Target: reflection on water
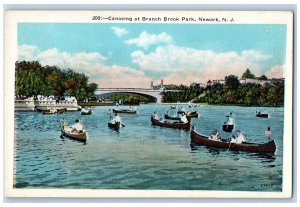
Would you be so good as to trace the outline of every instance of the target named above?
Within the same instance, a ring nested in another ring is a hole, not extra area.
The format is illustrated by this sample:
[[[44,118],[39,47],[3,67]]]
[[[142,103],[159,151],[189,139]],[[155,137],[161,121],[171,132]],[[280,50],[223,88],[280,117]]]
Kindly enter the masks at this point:
[[[209,135],[215,128],[220,131],[225,117],[229,112],[233,112],[237,124],[236,128],[246,132],[249,141],[257,143],[265,143],[264,131],[267,126],[271,126],[272,134],[276,134],[276,141],[278,148],[276,155],[239,152],[202,146],[198,146],[191,142],[189,131],[164,128],[151,125],[150,116],[155,110],[162,117],[165,111],[170,109],[170,105],[149,104],[139,106],[137,115],[121,115],[125,127],[116,130],[107,126],[110,116],[108,112],[109,107],[96,107],[91,116],[81,116],[79,112],[70,112],[65,114],[44,116],[36,112],[17,112],[15,116],[15,127],[16,131],[15,142],[15,188],[79,188],[102,189],[136,189],[223,190],[256,191],[281,191],[282,177],[283,110],[280,108],[268,109],[272,116],[269,120],[256,118],[253,108],[241,107],[206,106],[194,108],[200,115],[200,119],[193,119],[193,124],[198,132]],[[64,137],[60,138],[60,121],[63,117],[69,123],[73,123],[75,119],[81,119],[88,133],[88,141],[84,143]],[[221,132],[221,137],[230,137],[229,133]]]

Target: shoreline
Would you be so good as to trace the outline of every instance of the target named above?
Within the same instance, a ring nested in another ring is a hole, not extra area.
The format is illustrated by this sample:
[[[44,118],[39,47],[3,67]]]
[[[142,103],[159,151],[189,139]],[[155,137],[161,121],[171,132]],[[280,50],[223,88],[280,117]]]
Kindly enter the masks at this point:
[[[256,107],[272,108],[276,108],[285,107],[283,106],[267,106],[253,105],[235,104],[218,104],[200,103],[192,103],[193,105],[197,105],[194,107],[209,106],[228,106],[245,107],[251,107],[255,108]],[[190,103],[179,103],[170,102],[166,103],[149,103],[131,104],[122,104],[118,106],[137,106],[143,104],[152,104],[169,105],[187,105]],[[83,102],[79,102],[78,105],[83,106],[116,106],[115,103],[99,103]]]

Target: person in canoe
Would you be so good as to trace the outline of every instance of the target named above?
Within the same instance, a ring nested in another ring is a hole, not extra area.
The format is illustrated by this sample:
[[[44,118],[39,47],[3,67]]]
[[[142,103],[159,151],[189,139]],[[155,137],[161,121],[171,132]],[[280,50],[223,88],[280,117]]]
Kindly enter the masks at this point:
[[[225,124],[230,125],[234,125],[235,123],[234,118],[231,116],[227,116],[227,122],[226,120]]]
[[[125,127],[125,125],[121,123],[121,117],[116,113],[114,118],[108,122],[108,126],[112,128],[119,129],[121,127]]]
[[[114,123],[112,124],[117,123],[121,123],[121,118],[116,112],[115,116],[111,121],[111,123]]]
[[[83,130],[83,126],[79,121],[77,118],[75,121],[75,124],[71,125],[70,128],[72,128],[72,131],[82,132]]]
[[[153,118],[157,120],[158,120],[158,116],[156,111],[154,111],[154,113],[152,115]]]
[[[265,135],[267,138],[269,142],[271,138],[271,132],[270,127],[266,127],[268,128],[265,130]]]
[[[186,114],[183,114],[180,119],[181,122],[184,123],[188,123],[188,118],[187,120]]]
[[[230,141],[230,143],[241,143],[246,142],[246,135],[245,133],[238,130],[236,130],[237,136],[236,138],[233,134],[233,136]]]
[[[226,124],[230,125],[234,125],[234,120],[232,112],[230,112],[229,115],[226,116],[227,118]]]
[[[218,130],[215,130],[209,138],[210,139],[216,141],[221,141],[221,138],[219,133]]]

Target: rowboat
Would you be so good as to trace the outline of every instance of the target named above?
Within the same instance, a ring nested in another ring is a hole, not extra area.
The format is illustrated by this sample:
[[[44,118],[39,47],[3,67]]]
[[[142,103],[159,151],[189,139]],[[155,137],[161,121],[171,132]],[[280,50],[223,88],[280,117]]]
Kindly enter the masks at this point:
[[[91,115],[92,113],[92,112],[91,108],[82,108],[81,111],[81,115]]]
[[[80,131],[78,131],[74,130],[70,127],[63,121],[61,121],[61,135],[64,136],[68,137],[72,139],[75,139],[76,140],[85,142],[87,139],[87,135],[85,130],[84,129]]]
[[[136,110],[130,109],[113,109],[113,113],[122,113],[131,114],[135,114],[138,112]]]
[[[110,121],[109,123],[108,121],[108,127],[116,129],[119,129],[121,127],[121,123],[119,122],[114,122],[114,123]]]
[[[47,115],[56,114],[57,112],[57,110],[55,109],[51,109],[49,110],[43,110],[42,113],[43,115]]]
[[[264,114],[258,113],[257,112],[256,117],[264,118],[268,118],[270,116],[268,114]]]
[[[83,112],[82,110],[81,115],[91,115],[92,113],[92,111],[90,110],[86,112]]]
[[[222,140],[224,139],[218,140],[213,140],[208,136],[196,133],[192,128],[191,133],[191,138],[192,142],[199,145],[203,145],[209,147],[221,148],[236,151],[242,151],[258,153],[275,153],[276,149],[276,144],[274,140],[272,140],[266,143],[262,144],[245,142],[239,143],[235,143],[231,142],[228,140]]]
[[[57,109],[57,114],[63,114],[66,110],[67,109]]]
[[[172,122],[163,121],[156,119],[152,116],[151,117],[151,121],[153,125],[157,125],[163,127],[171,128],[182,129],[189,129],[191,125],[191,124],[190,120],[188,123],[177,122],[171,123]]]
[[[256,110],[256,117],[264,118],[268,118],[269,116],[269,115],[265,110],[264,113],[261,113],[261,112]]]

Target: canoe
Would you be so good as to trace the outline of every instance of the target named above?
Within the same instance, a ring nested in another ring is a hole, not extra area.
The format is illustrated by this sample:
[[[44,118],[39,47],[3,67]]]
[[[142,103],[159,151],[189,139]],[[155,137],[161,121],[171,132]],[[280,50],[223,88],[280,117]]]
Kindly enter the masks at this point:
[[[61,122],[61,135],[63,136],[70,137],[68,138],[74,139],[76,140],[85,142],[87,139],[87,135],[85,130],[79,131],[81,132],[75,131],[71,131],[67,130],[69,129],[67,125]]]
[[[121,123],[120,122],[116,122],[114,123],[108,122],[108,127],[116,129],[119,129],[121,127]]]
[[[192,111],[194,112],[187,112],[187,117],[192,118],[198,118],[199,114],[198,115],[197,111]]]
[[[256,117],[264,118],[268,118],[268,114],[262,114],[258,113],[257,115],[256,113]]]
[[[124,109],[118,109],[120,110],[116,109],[113,109],[113,113],[122,113],[131,114],[135,114],[138,112],[136,110]]]
[[[57,109],[57,114],[63,114],[66,110],[67,109]]]
[[[90,110],[86,111],[81,111],[81,115],[91,115],[92,113],[92,111]]]
[[[220,141],[210,140],[208,136],[196,133],[192,128],[191,133],[191,139],[195,144],[207,146],[207,147],[211,147],[227,149],[235,151],[242,151],[258,153],[275,153],[276,149],[276,144],[274,140],[272,140],[268,142],[263,144],[251,143],[247,142],[237,143],[230,143],[229,141],[225,140]]]
[[[234,130],[234,125],[232,125],[224,124],[223,127],[223,131],[228,132],[232,132],[233,128]]]
[[[56,109],[55,111],[53,110],[46,110],[42,111],[43,116],[44,115],[48,115],[55,114],[57,113]]]
[[[189,129],[191,125],[191,123],[190,122],[186,123],[176,122],[173,123],[165,121],[161,121],[156,119],[152,116],[151,117],[151,121],[153,125],[157,125],[163,127],[171,128],[180,129]]]

